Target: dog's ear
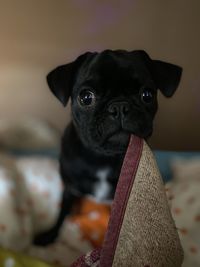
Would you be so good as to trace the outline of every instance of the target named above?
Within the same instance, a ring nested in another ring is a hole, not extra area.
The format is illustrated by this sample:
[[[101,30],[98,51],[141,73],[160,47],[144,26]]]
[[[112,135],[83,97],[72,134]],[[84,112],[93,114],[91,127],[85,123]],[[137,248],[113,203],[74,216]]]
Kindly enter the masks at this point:
[[[71,94],[72,88],[75,81],[76,75],[81,65],[94,53],[88,52],[86,52],[80,56],[74,61],[70,63],[60,66],[50,72],[47,76],[47,82],[49,87],[52,92],[61,102],[65,107],[67,103]]]
[[[146,52],[142,50],[137,50],[139,51],[135,51],[135,52],[140,54],[140,57],[142,57],[150,72],[153,77],[155,83],[157,87],[161,91],[163,95],[167,97],[171,97],[173,95],[177,88],[179,84],[182,72],[182,68],[176,65],[157,60],[152,60]]]
[[[179,84],[182,72],[182,68],[176,65],[157,60],[153,60],[152,73],[154,77],[155,82],[157,87],[163,94],[163,95],[167,97],[171,97],[173,95],[177,88]]]

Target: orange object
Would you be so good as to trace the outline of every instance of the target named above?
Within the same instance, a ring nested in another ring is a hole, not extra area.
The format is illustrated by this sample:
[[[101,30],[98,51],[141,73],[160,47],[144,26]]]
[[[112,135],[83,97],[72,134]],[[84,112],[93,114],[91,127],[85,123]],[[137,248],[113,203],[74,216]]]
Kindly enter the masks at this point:
[[[74,215],[72,215],[69,219],[69,221],[78,225],[82,234],[82,238],[88,240],[91,244],[92,246],[96,248],[101,246],[103,242],[105,233],[106,232],[110,214],[111,206],[112,205],[106,204],[98,203],[93,200],[87,199],[83,199],[80,203],[79,210],[78,214]]]

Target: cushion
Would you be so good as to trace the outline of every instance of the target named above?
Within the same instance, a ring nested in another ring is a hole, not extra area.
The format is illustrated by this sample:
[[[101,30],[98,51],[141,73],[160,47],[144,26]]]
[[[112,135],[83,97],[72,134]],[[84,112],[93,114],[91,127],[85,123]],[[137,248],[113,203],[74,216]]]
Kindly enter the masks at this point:
[[[185,267],[191,266],[196,267],[200,266],[200,233],[199,229],[200,223],[200,195],[199,191],[200,179],[200,158],[186,159],[182,159],[178,158],[172,162],[173,178],[171,182],[166,185],[168,194],[170,198],[170,203],[173,217],[176,223],[176,226],[179,232],[181,243],[183,247],[184,251],[184,261],[182,266]]]

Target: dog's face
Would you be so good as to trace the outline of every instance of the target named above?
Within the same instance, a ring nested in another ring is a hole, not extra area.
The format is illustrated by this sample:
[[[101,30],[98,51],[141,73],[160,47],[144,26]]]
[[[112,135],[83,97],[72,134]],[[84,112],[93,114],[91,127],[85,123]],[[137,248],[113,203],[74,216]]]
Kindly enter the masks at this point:
[[[146,139],[152,134],[153,126],[153,120],[157,110],[157,91],[159,88],[165,96],[171,97],[175,91],[179,83],[181,75],[181,68],[171,64],[151,59],[144,51],[136,51],[130,52],[119,50],[115,51],[107,50],[100,53],[86,53],[77,58],[74,62],[58,67],[49,74],[47,78],[49,86],[56,97],[65,105],[71,96],[72,114],[73,121],[78,134],[84,145],[90,149],[103,154],[113,154],[122,153],[126,149],[129,139],[131,133]]]

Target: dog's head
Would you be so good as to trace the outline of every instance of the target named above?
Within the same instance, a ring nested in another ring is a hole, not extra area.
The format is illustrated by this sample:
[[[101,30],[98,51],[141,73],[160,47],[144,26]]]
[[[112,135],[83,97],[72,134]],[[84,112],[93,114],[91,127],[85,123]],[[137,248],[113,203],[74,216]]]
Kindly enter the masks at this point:
[[[52,92],[65,106],[71,96],[72,113],[73,121],[78,134],[80,138],[85,146],[100,153],[121,153],[126,149],[130,133],[131,133],[146,139],[152,134],[153,124],[153,120],[157,110],[157,90],[159,89],[165,97],[171,97],[175,91],[179,83],[181,75],[182,69],[178,66],[168,63],[151,59],[146,52],[140,50],[129,52],[121,50],[112,51],[106,50],[100,53],[92,53],[88,52],[80,56],[74,61],[68,64],[58,67],[47,75],[48,84]]]

